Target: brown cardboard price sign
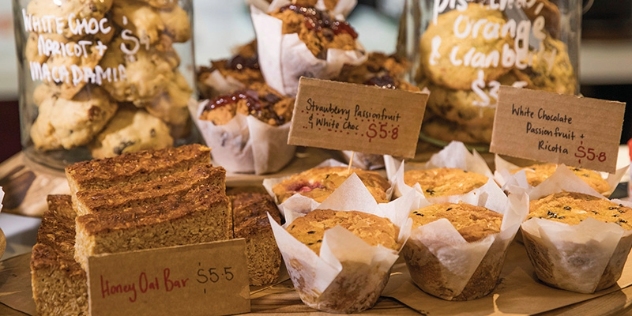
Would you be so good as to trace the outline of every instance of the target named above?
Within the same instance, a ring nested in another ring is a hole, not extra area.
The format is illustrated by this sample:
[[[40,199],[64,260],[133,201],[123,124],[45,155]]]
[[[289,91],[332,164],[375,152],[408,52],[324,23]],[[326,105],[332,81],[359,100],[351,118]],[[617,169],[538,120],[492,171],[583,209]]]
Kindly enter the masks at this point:
[[[372,154],[387,154],[412,158],[415,154],[417,142],[428,94],[379,88],[375,87],[315,79],[302,77],[300,81],[288,140],[288,144],[342,150],[349,150]]]
[[[89,309],[92,315],[224,315],[250,312],[248,272],[244,238],[226,241],[146,250],[94,256],[88,258]]]
[[[625,103],[572,96],[547,92],[501,86],[495,117],[490,152],[512,156],[574,166],[613,173],[616,169],[616,163],[625,107]]]

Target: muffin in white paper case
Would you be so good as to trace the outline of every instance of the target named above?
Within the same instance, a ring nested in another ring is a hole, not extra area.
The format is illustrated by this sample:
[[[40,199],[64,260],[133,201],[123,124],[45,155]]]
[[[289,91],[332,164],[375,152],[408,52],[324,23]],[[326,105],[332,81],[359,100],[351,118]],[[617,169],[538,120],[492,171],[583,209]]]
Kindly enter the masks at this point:
[[[485,237],[479,240],[468,242],[447,219],[442,218],[420,226],[413,226],[410,236],[402,252],[412,279],[417,286],[427,293],[446,300],[470,300],[482,297],[492,292],[495,288],[501,272],[508,246],[512,241],[528,211],[528,198],[526,194],[514,194],[507,196],[496,185],[487,185],[480,194],[473,192],[460,196],[453,196],[445,203],[463,203],[484,207],[489,210],[503,215],[499,232]],[[413,212],[410,216],[423,216],[422,208]]]
[[[355,39],[355,49],[347,50],[331,48],[327,50],[325,58],[321,59],[315,56],[301,39],[297,33],[283,34],[283,21],[268,14],[292,2],[288,0],[274,0],[265,12],[251,5],[251,15],[258,43],[258,54],[261,71],[268,85],[280,92],[290,96],[296,95],[298,88],[298,83],[301,76],[323,79],[329,79],[339,74],[343,64],[358,65],[366,60],[366,55],[363,48],[359,42]],[[354,7],[356,1],[340,0],[337,7],[344,8]],[[335,19],[344,20],[342,15],[337,15]]]
[[[390,203],[378,205],[357,176],[352,175],[327,199],[320,205],[320,209],[327,209],[337,211],[358,211],[389,219],[400,230],[396,240],[400,249],[391,249],[380,245],[372,246],[339,225],[325,231],[319,255],[291,235],[284,227],[290,227],[296,218],[305,214],[287,212],[286,223],[283,228],[271,219],[272,228],[295,288],[303,302],[310,307],[326,312],[345,313],[359,312],[368,309],[374,305],[388,281],[391,267],[397,259],[399,251],[409,235],[411,222],[407,215],[410,210],[419,206],[421,202],[420,196],[414,192]]]
[[[212,150],[211,154],[215,163],[223,167],[230,173],[248,173],[263,174],[277,172],[289,163],[294,156],[296,147],[287,144],[287,140],[291,123],[289,122],[277,127],[262,122],[255,117],[238,114],[227,124],[218,126],[209,121],[199,119],[208,101],[207,99],[199,104],[195,112],[195,121],[206,143]]]
[[[389,187],[382,191],[382,187],[375,186],[371,189],[376,193],[382,193],[385,201],[390,201],[392,194],[392,183],[390,183],[376,172],[353,169],[348,171],[348,165],[333,159],[328,159],[315,167],[290,177],[274,178],[264,179],[263,186],[274,199],[278,205],[281,212],[285,216],[285,209],[289,209],[299,213],[306,213],[318,207],[323,196],[333,189],[334,189],[337,182],[341,177],[334,178],[332,182],[329,174],[337,174],[345,176],[349,176],[354,173],[360,173],[360,178],[368,181],[371,179],[376,180],[378,179]],[[299,185],[304,185],[309,186],[314,185],[318,188],[323,189],[321,199],[318,201],[311,197],[303,195],[299,192],[295,193],[284,201],[281,201],[275,193],[275,187],[279,185],[283,186],[283,183],[286,179],[291,180],[296,180]],[[342,169],[345,171],[327,170],[320,172],[316,172],[320,169],[329,169],[327,168]],[[323,187],[318,186],[318,182],[324,182],[326,181],[330,182]]]
[[[470,152],[468,150],[462,142],[453,141],[439,152],[431,156],[430,160],[420,169],[426,170],[438,168],[456,168],[482,175],[492,179],[493,175],[489,167],[483,158],[476,151]],[[394,196],[397,197],[405,194],[414,188],[404,183],[404,175],[406,171],[410,171],[405,166],[404,160],[399,163],[391,156],[384,156],[388,178],[394,183]],[[428,198],[434,202],[445,201],[447,197]],[[427,189],[419,186],[415,186],[421,194]],[[480,187],[472,191],[480,191]]]
[[[625,229],[615,223],[609,223],[591,218],[586,219],[577,225],[573,225],[544,218],[538,218],[534,217],[525,221],[521,227],[524,244],[538,279],[551,286],[580,293],[592,293],[609,287],[615,284],[620,277],[632,245],[632,230]],[[565,168],[558,168],[552,176],[540,185],[529,192],[531,202],[555,193],[566,192],[571,192],[583,194],[607,201],[603,196],[589,187],[579,179],[573,176],[572,172]],[[606,207],[610,210],[615,210],[623,206],[632,207],[630,201],[612,200],[613,205]],[[571,212],[598,212],[601,210],[579,208],[569,205],[567,210]],[[525,190],[522,188],[510,188],[511,191]],[[550,216],[559,217],[555,212],[551,212]],[[621,209],[620,211],[632,211]],[[618,217],[622,215],[614,213]]]
[[[526,176],[526,172],[534,172],[536,171],[527,170],[509,162],[497,155],[495,157],[495,165],[494,178],[501,187],[505,187],[511,185],[522,187],[528,190],[532,190],[534,187],[528,183]],[[600,173],[600,175],[609,188],[607,191],[599,192],[600,193],[607,197],[614,191],[618,184],[629,169],[629,165],[618,168],[614,173]],[[574,175],[568,175],[571,177],[576,177],[579,179],[583,179],[577,175],[585,171],[586,180],[587,182],[591,181],[591,176],[596,175],[595,171],[583,169],[577,169]],[[563,164],[559,164],[559,166],[566,166]],[[594,184],[593,188],[598,188]],[[594,177],[592,180],[595,181]],[[550,164],[542,163],[548,165]]]

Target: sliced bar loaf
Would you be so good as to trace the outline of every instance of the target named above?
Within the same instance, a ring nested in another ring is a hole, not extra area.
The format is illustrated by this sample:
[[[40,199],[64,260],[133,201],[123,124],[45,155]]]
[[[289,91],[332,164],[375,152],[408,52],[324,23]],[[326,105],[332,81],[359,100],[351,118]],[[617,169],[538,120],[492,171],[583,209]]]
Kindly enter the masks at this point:
[[[88,315],[87,280],[86,273],[74,259],[75,221],[76,214],[72,207],[70,195],[49,195],[47,200],[49,209],[43,214],[42,221],[37,234],[37,242],[32,250],[30,266],[31,270],[31,283],[34,301],[38,315]]]
[[[233,238],[245,238],[246,242],[246,253],[248,260],[249,279],[251,285],[258,286],[272,284],[279,276],[280,269],[282,258],[280,251],[276,243],[267,214],[269,213],[274,220],[281,224],[281,218],[279,210],[269,194],[263,193],[240,193],[230,197],[232,204],[234,231]]]

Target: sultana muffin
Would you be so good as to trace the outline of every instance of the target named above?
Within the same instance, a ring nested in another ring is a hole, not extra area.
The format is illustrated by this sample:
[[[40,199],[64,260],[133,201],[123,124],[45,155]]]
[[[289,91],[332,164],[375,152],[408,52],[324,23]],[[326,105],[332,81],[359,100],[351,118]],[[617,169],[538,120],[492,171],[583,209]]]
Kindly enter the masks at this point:
[[[436,255],[431,249],[444,242],[436,235],[426,239],[412,235],[402,251],[413,282],[426,293],[447,300],[469,300],[479,298],[489,294],[495,288],[503,266],[506,248],[502,242],[493,243],[465,284],[467,274],[456,275],[450,268],[456,256],[470,259],[470,248],[461,246],[456,247],[447,245],[448,251],[458,253],[448,258]],[[500,233],[503,215],[484,207],[461,203],[440,203],[427,206],[410,213],[410,217],[413,221],[413,232],[423,226],[440,219],[447,219],[465,240],[468,243],[474,243],[484,239],[489,236]],[[461,282],[462,287],[455,286],[455,279]],[[471,264],[477,264],[473,260]]]
[[[412,186],[419,183],[427,198],[456,195],[464,194],[482,186],[488,181],[488,177],[484,175],[457,168],[452,168],[443,167],[421,170],[409,170],[404,173],[404,181],[407,185]]]
[[[551,163],[547,163],[543,164],[536,164],[512,171],[514,174],[524,169],[527,181],[532,186],[536,186],[540,184],[554,173],[558,166],[557,164]],[[591,170],[582,168],[567,166],[571,171],[598,192],[605,195],[611,190],[610,186],[606,180],[598,172]]]
[[[318,202],[322,202],[349,177],[352,173],[356,173],[373,196],[378,203],[388,202],[388,197],[386,192],[391,186],[387,179],[383,177],[376,172],[357,169],[353,169],[350,173],[347,167],[316,167],[292,176],[275,185],[272,189],[279,203],[282,203],[295,194],[299,194],[313,199]]]
[[[319,209],[313,211],[302,217],[297,218],[288,226],[287,231],[298,240],[307,246],[317,254],[319,254],[322,241],[325,231],[339,225],[348,230],[372,246],[380,245],[397,251],[401,245],[397,240],[399,233],[399,228],[397,227],[387,219],[370,214],[358,211],[343,211],[323,210]]]
[[[287,227],[287,232],[314,251],[318,257],[325,231],[336,229],[328,237],[333,249],[345,245],[348,240],[341,240],[340,230],[345,229],[371,246],[383,246],[375,248],[363,248],[367,245],[353,244],[364,250],[348,251],[355,254],[340,254],[341,249],[333,250],[335,258],[340,264],[340,270],[331,267],[326,261],[297,250],[291,253],[283,253],[287,268],[293,283],[302,301],[307,305],[321,311],[337,313],[350,313],[359,312],[370,308],[376,303],[388,281],[391,267],[397,257],[397,253],[403,241],[398,241],[399,228],[387,219],[372,214],[356,211],[315,210],[302,217],[297,218]],[[315,279],[333,276],[333,279],[322,279],[318,283]],[[326,271],[327,276],[323,276],[319,271]],[[320,267],[315,269],[314,263]],[[355,259],[345,259],[349,256]]]
[[[297,33],[301,41],[304,42],[313,55],[321,59],[326,59],[328,49],[332,48],[346,50],[355,50],[358,35],[352,27],[347,22],[336,19],[328,13],[311,6],[305,6],[298,4],[291,4],[282,7],[269,14],[283,21],[282,33],[285,34]]]
[[[280,126],[290,121],[292,117],[292,113],[294,105],[294,99],[282,95],[264,83],[257,82],[251,85],[246,89],[238,91],[228,95],[219,96],[209,101],[206,105],[200,116],[201,120],[211,121],[214,125],[226,125],[237,113],[245,115],[251,115],[263,122],[273,126]]]
[[[550,286],[581,293],[591,293],[613,286],[620,277],[632,244],[632,208],[616,203],[607,199],[576,192],[559,192],[531,201],[528,219],[522,225],[523,240],[531,262],[539,279]],[[548,225],[548,221],[560,222],[569,225]],[[604,226],[615,224],[623,228],[617,231],[616,226]],[[577,236],[571,238],[565,236]]]

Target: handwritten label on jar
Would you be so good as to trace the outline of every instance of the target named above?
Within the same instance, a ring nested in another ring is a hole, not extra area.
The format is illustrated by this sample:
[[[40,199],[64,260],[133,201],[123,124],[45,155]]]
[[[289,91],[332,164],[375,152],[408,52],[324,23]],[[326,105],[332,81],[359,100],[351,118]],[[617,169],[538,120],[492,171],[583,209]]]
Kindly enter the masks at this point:
[[[223,315],[250,312],[249,289],[249,282],[244,239],[231,240],[211,243],[154,249],[89,257],[88,274],[90,309],[92,315]]]
[[[538,90],[554,91],[567,94],[575,94],[576,78],[567,46],[556,35],[559,31],[559,10],[555,4],[546,4],[536,1],[493,1],[482,3],[463,0],[434,0],[427,28],[422,35],[420,44],[421,54],[421,71],[430,89],[447,89],[452,93],[456,91],[468,94],[467,102],[474,106],[487,107],[496,105],[500,85],[509,85],[519,88],[527,87]],[[550,80],[553,76],[557,81]]]
[[[371,154],[387,154],[412,158],[415,154],[417,142],[428,94],[386,89],[375,87],[307,78],[303,77],[300,81],[288,142],[288,144],[342,150],[349,150]]]
[[[616,169],[616,164],[625,108],[625,103],[587,98],[502,86],[500,90],[499,101],[496,111],[490,151],[495,153],[534,160],[557,163],[613,173]]]

